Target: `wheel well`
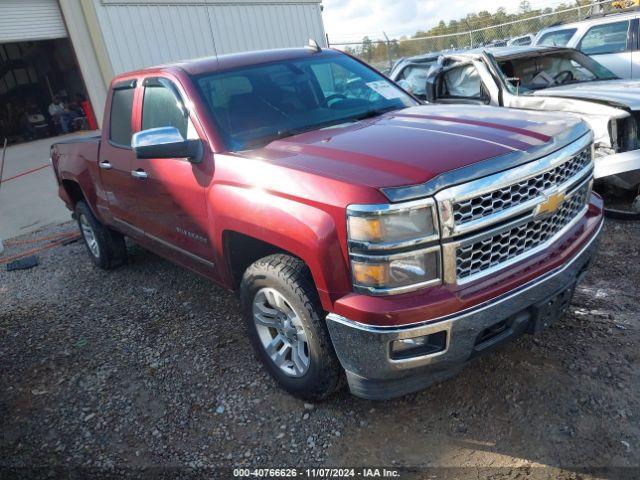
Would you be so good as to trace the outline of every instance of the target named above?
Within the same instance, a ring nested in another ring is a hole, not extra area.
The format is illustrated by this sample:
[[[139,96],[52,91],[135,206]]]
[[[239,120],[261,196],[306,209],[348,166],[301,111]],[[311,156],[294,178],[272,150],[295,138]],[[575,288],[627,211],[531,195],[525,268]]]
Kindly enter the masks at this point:
[[[225,248],[227,262],[232,278],[234,288],[238,288],[245,270],[253,263],[263,257],[277,253],[292,254],[276,246],[249,236],[239,233],[231,231],[226,231],[223,235],[223,244]]]
[[[85,199],[84,195],[78,183],[71,180],[62,180],[62,184],[69,197],[72,202],[74,207],[80,201]]]

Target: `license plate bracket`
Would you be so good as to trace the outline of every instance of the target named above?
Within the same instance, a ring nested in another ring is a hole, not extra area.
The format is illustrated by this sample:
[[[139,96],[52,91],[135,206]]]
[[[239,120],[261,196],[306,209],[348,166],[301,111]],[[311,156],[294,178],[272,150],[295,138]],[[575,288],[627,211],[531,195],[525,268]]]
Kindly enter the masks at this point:
[[[536,334],[547,328],[556,320],[565,315],[569,308],[575,291],[575,282],[569,286],[552,295],[545,300],[537,304],[532,307],[532,317],[529,326],[528,333]]]

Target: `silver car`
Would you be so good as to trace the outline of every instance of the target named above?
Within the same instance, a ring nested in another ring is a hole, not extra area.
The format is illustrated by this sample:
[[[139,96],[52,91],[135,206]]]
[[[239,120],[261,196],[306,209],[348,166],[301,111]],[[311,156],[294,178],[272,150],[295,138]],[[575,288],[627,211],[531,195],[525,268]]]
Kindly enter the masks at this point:
[[[640,41],[639,28],[640,10],[630,13],[621,13],[597,17],[578,22],[563,24],[541,30],[536,36],[532,45],[537,46],[553,46],[574,48],[590,56],[621,78],[640,78]]]

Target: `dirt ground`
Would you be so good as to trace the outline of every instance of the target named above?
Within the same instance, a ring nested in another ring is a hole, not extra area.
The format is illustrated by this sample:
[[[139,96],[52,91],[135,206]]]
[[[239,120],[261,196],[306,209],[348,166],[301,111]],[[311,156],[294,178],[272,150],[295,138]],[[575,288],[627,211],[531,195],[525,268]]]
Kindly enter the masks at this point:
[[[527,336],[468,365],[460,375],[419,393],[386,402],[365,401],[342,392],[324,403],[311,405],[290,397],[277,388],[256,361],[243,332],[236,296],[132,244],[130,265],[106,273],[93,267],[81,242],[57,246],[39,254],[40,265],[28,271],[7,272],[0,265],[0,476],[28,477],[54,467],[62,477],[70,473],[131,475],[153,466],[153,477],[169,470],[177,476],[188,471],[207,478],[228,478],[232,470],[212,470],[208,467],[404,467],[402,478],[640,478],[640,223],[607,222],[596,263],[576,293],[569,315],[536,337]],[[72,223],[53,226],[18,240],[22,242],[76,229]],[[35,244],[9,245],[4,257]]]

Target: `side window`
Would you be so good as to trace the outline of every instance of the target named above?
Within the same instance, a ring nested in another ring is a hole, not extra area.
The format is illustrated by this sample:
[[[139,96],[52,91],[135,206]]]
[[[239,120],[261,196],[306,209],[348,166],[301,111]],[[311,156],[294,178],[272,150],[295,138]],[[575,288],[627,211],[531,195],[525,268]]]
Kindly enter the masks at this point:
[[[434,62],[430,62],[423,65],[415,65],[407,66],[401,73],[397,82],[404,88],[415,95],[421,98],[425,98],[426,94],[426,87],[427,75],[431,67]]]
[[[178,129],[184,138],[187,138],[189,120],[183,113],[173,92],[169,89],[163,86],[157,85],[149,85],[145,87],[142,111],[142,130],[154,128],[172,126]]]
[[[516,46],[527,46],[531,44],[532,40],[530,36],[523,36],[525,37],[521,37],[514,39],[514,40],[511,44],[511,45]]]
[[[481,81],[477,69],[472,65],[466,65],[454,68],[444,73],[442,79],[442,97],[470,98],[481,99],[482,95],[482,90]]]
[[[627,40],[630,23],[629,21],[624,21],[591,27],[581,41],[578,48],[584,53],[588,55],[619,53],[627,50]]]
[[[564,30],[558,30],[547,33],[541,36],[540,40],[537,43],[537,45],[546,46],[557,46],[562,47],[566,46],[576,32],[576,29],[566,29]]]
[[[132,128],[132,115],[134,92],[135,88],[120,88],[113,91],[110,115],[109,136],[109,140],[115,144],[128,148],[131,146]]]

